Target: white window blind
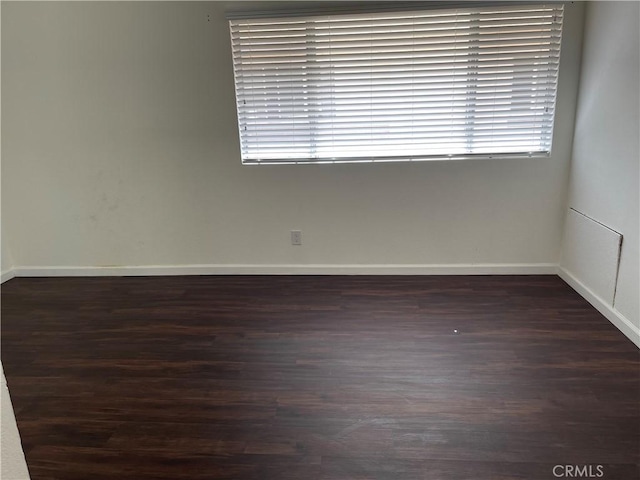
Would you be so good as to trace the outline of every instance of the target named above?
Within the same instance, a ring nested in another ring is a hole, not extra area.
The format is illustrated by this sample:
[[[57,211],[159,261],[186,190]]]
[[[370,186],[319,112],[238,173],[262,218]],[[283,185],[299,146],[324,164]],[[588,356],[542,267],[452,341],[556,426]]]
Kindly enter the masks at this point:
[[[554,112],[560,52],[563,6],[557,4],[463,8],[425,11],[230,20],[242,163],[298,163],[412,160],[482,156],[546,155],[551,151]]]

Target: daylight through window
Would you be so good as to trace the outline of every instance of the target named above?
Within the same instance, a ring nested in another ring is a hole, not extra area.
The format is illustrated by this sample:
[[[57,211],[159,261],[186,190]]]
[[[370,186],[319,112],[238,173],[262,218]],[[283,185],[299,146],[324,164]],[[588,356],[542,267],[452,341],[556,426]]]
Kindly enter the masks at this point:
[[[415,160],[497,156],[548,155],[551,150],[563,11],[562,4],[546,5],[525,5],[386,13],[298,16],[279,18],[235,19],[230,21],[242,163],[301,163]]]

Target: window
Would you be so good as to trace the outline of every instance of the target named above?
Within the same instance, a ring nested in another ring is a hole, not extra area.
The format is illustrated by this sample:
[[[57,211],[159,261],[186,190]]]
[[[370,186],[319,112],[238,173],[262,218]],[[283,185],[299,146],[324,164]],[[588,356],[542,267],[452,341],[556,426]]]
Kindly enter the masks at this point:
[[[401,12],[302,16],[230,20],[242,163],[303,163],[413,160],[550,154],[560,51],[563,6],[555,4],[483,7]]]

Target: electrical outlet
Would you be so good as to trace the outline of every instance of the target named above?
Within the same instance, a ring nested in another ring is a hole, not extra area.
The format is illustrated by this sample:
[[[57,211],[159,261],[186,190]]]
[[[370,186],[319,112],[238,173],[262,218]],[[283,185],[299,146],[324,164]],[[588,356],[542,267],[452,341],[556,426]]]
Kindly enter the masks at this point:
[[[291,233],[291,244],[294,245],[302,245],[302,232],[298,230],[292,230]]]

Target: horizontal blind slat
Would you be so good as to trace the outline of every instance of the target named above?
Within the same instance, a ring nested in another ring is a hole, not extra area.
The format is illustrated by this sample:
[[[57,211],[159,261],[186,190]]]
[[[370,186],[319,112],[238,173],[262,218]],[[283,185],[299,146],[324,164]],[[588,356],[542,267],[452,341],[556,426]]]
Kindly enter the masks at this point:
[[[318,16],[230,21],[239,128],[243,163],[267,160],[323,161],[329,158],[361,159],[365,156],[381,160],[403,155],[426,157],[467,154],[550,152],[560,52],[563,9],[561,5],[518,5],[500,7]]]
[[[293,95],[282,95],[282,98],[263,102],[257,101],[253,104],[242,104],[237,107],[243,112],[258,111],[268,109],[275,114],[290,110],[294,108],[301,109],[310,108],[308,109],[334,106],[343,108],[353,105],[371,105],[371,110],[385,106],[390,109],[393,105],[405,107],[419,106],[423,103],[431,105],[435,103],[449,105],[453,108],[460,105],[467,106],[472,100],[462,94],[449,93],[445,95],[436,92],[429,95],[413,95],[409,94],[383,95],[376,98],[366,93],[355,95],[323,99],[322,101],[312,98],[303,103],[300,99]],[[520,95],[516,92],[503,99],[498,95],[476,95],[472,102],[481,106],[488,104],[493,106],[493,100],[496,99],[496,105],[525,105],[532,108],[535,103],[552,103],[554,99],[553,93],[531,95],[525,91]],[[508,103],[504,100],[513,100]]]

